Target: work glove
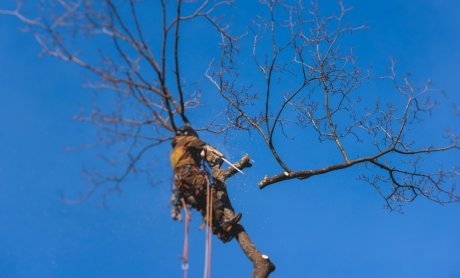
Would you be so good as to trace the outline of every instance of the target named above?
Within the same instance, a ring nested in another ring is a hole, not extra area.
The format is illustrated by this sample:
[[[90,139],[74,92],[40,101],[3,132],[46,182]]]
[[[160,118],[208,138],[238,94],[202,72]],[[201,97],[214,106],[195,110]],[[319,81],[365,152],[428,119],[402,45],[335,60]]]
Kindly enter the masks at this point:
[[[224,156],[224,155],[214,148],[208,145],[207,145],[203,148],[203,152],[201,154],[202,156],[211,166],[212,167],[216,165],[221,165],[223,161],[222,159]]]

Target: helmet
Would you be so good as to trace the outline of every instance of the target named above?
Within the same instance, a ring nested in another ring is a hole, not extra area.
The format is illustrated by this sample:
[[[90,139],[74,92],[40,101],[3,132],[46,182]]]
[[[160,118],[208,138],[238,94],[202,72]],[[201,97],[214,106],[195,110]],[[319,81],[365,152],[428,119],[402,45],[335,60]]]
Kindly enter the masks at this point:
[[[196,131],[191,127],[187,125],[184,125],[177,129],[176,134],[176,136],[191,136],[198,137],[198,135]]]

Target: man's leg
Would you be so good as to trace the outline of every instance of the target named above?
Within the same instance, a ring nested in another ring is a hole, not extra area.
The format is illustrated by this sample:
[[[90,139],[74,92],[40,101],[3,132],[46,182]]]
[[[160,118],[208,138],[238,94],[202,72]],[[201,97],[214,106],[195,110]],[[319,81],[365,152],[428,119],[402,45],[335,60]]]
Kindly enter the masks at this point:
[[[218,223],[224,234],[229,234],[225,236],[230,236],[230,240],[232,237],[231,232],[235,224],[239,222],[242,216],[242,213],[235,214],[233,207],[232,207],[225,187],[215,187],[213,193],[213,211],[216,219]]]

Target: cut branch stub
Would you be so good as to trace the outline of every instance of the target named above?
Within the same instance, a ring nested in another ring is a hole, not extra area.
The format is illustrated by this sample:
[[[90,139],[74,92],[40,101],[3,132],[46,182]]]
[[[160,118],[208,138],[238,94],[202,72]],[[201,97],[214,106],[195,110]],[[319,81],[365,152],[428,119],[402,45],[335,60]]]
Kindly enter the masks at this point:
[[[223,183],[229,178],[239,172],[236,169],[232,167],[228,167],[227,169],[223,170],[218,167],[214,167],[213,170],[213,176],[218,180]],[[248,154],[245,154],[239,161],[233,164],[235,167],[241,170],[252,167],[251,160]]]

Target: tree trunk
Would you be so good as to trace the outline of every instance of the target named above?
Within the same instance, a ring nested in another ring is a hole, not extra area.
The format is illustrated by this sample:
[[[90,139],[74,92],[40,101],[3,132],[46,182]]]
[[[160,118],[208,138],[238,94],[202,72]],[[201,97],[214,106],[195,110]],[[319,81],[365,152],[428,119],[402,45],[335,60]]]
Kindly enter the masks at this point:
[[[267,255],[263,254],[257,249],[244,228],[241,224],[237,224],[237,225],[234,229],[235,237],[244,253],[253,264],[252,278],[265,278],[269,276],[269,274],[275,270],[275,265],[272,263]],[[223,170],[218,167],[213,167],[213,175],[217,182],[219,182],[226,186],[225,180],[237,173],[237,170],[231,167]],[[246,153],[234,166],[241,170],[252,166],[250,162],[250,158]]]

